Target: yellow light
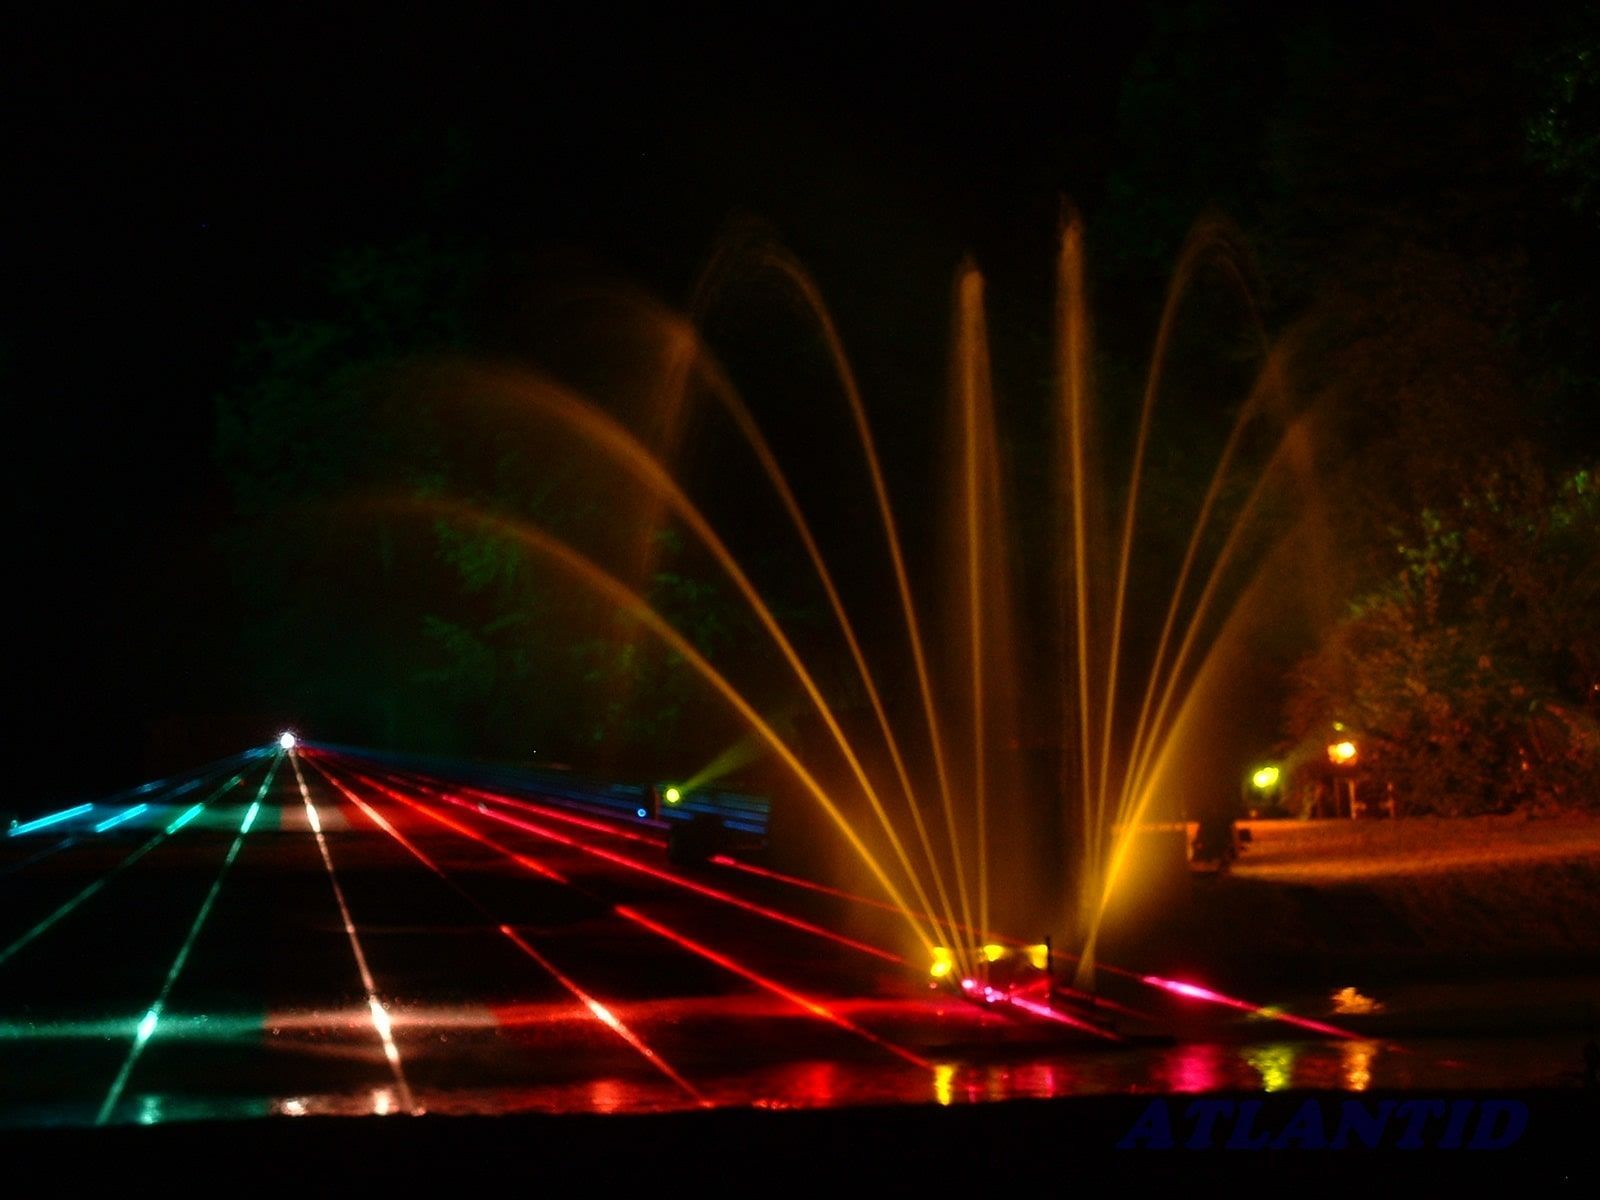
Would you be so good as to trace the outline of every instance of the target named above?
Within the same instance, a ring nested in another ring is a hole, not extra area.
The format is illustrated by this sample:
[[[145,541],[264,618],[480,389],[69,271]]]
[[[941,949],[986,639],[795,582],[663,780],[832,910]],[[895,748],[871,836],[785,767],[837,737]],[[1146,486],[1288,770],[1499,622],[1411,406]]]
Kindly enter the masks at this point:
[[[982,946],[981,951],[985,960],[992,963],[997,961],[1003,957],[1006,953],[1006,948],[998,944],[990,943]]]
[[[1337,765],[1351,765],[1357,760],[1358,752],[1356,744],[1348,739],[1329,745],[1327,749],[1328,756],[1331,762]]]
[[[1255,770],[1251,777],[1251,783],[1256,790],[1264,792],[1270,790],[1278,784],[1280,777],[1280,769],[1277,765],[1263,765]]]
[[[1030,965],[1035,969],[1043,971],[1049,969],[1049,947],[1043,943],[1025,947],[1024,952]]]
[[[679,803],[682,797],[681,791],[676,787],[668,787],[662,795],[667,804],[675,804]]]
[[[947,947],[932,947],[932,963],[930,967],[930,976],[935,979],[942,979],[951,974],[955,966],[952,952]]]

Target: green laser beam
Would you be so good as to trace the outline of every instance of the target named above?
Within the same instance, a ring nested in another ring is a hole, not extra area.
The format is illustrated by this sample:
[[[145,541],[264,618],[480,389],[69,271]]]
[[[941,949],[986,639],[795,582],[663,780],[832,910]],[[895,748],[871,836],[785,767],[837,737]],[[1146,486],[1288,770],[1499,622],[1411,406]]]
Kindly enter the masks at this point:
[[[32,1021],[0,1022],[0,1042],[90,1041],[95,1042],[123,1041],[135,1037],[138,1025],[136,1019],[120,1016],[76,1021]],[[264,1016],[228,1013],[204,1014],[164,1012],[160,1019],[162,1038],[180,1037],[186,1040],[220,1042],[257,1038],[266,1027]]]
[[[155,1035],[166,1003],[214,906],[228,872],[239,853],[250,826],[282,760],[281,755],[274,759],[208,893],[202,903],[165,978],[157,998],[140,1020],[130,1049],[97,1115],[96,1124],[106,1124],[115,1109],[144,1047]]]
[[[100,891],[115,878],[139,861],[187,821],[183,821],[169,826],[144,843],[102,877],[92,882],[0,952],[0,967],[23,949],[43,935]],[[236,775],[195,806],[195,810],[202,809],[242,781],[243,775]]]

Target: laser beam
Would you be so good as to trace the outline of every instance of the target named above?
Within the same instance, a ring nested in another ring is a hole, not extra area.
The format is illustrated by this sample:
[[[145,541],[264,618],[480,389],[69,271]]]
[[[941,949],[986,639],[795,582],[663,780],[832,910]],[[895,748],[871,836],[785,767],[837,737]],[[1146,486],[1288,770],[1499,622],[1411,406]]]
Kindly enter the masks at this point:
[[[407,1112],[420,1113],[407,1081],[387,1010],[378,998],[376,983],[370,969],[343,891],[338,881],[333,861],[296,754],[291,754],[291,762],[297,782],[354,957],[365,993],[372,1025],[377,1034],[394,1079],[401,1106]]]
[[[913,1053],[855,1024],[821,1003],[761,974],[729,957],[626,906],[616,905],[611,908],[612,913],[655,934],[700,957],[734,973],[796,1006],[811,1015],[856,1035],[921,1069],[931,1069],[931,1064]],[[509,859],[522,863],[524,857],[478,832],[464,832],[466,836],[494,849]],[[450,827],[460,828],[430,808],[393,793],[396,799]],[[541,874],[548,873],[540,864],[534,864]],[[390,795],[389,790],[380,786],[378,790]],[[580,892],[586,891],[576,885],[570,885]]]
[[[341,783],[322,764],[313,762],[313,766],[340,792],[444,883],[448,885],[483,918],[560,985],[596,1018],[702,1106],[709,1106],[710,1102],[610,1010],[559,969],[511,926],[502,922],[427,855],[396,829],[379,813]]]
[[[671,928],[627,906],[617,905],[612,911],[627,920],[644,928],[778,996],[814,1016],[868,1041],[916,1067],[932,1070],[932,1064],[906,1049],[891,1042],[852,1022],[820,1002],[804,995]]]
[[[65,918],[102,889],[113,879],[139,861],[175,831],[170,825],[150,839],[115,866],[105,875],[92,882],[0,952],[0,965],[2,965]],[[241,781],[242,776],[236,775],[221,786],[196,807],[203,808],[234,787]]]
[[[425,788],[445,802],[469,809],[514,828],[577,850],[582,853],[651,877],[783,925],[817,936],[899,966],[908,965],[907,960],[902,956],[715,888],[599,847],[588,845],[564,834],[478,805],[471,805],[439,789]],[[392,797],[393,792],[377,781],[353,772],[357,778]]]
[[[456,785],[457,791],[516,808],[562,823],[591,830],[609,836],[662,848],[667,846],[667,838],[619,827],[601,820],[582,817],[547,805],[515,798],[505,794],[463,785]],[[404,777],[410,779],[413,786],[418,786],[419,777],[413,772],[388,772],[394,778]]]
[[[1196,984],[1149,975],[1136,976],[1145,984],[1177,995],[1227,1007],[1259,1017],[1278,1021],[1324,1035],[1342,1038],[1354,1038],[1358,1035],[1331,1025],[1286,1013],[1278,1009],[1255,1005],[1247,1001],[1225,995]]]
[[[8,837],[20,836],[67,821],[92,812],[94,805],[85,803],[20,824],[13,825],[8,831]]]
[[[143,1049],[155,1034],[165,1007],[213,908],[228,873],[240,851],[260,800],[270,787],[281,760],[275,758],[257,792],[256,799],[243,822],[168,971],[156,999],[138,1023],[133,1041],[119,1071],[107,1093],[96,1118],[96,1125],[106,1124],[114,1113]]]
[[[77,843],[78,838],[70,836],[18,862],[8,865],[0,870],[0,878],[4,878],[22,871],[40,861]]]
[[[133,806],[114,816],[98,823],[92,828],[95,833],[105,832],[147,811],[149,805],[143,803]]]

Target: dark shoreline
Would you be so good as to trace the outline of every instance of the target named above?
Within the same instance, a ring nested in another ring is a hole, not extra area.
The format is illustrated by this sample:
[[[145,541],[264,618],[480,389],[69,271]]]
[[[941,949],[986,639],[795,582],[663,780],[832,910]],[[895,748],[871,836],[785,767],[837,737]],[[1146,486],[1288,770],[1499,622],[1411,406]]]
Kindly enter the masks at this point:
[[[14,1180],[37,1171],[57,1185],[114,1170],[124,1178],[186,1176],[196,1182],[397,1185],[500,1183],[538,1193],[557,1180],[589,1185],[627,1183],[657,1189],[704,1183],[746,1193],[801,1184],[849,1189],[868,1180],[937,1185],[955,1181],[997,1184],[1033,1179],[1055,1190],[1089,1174],[1126,1174],[1180,1179],[1365,1180],[1380,1184],[1461,1178],[1551,1185],[1600,1178],[1600,1091],[1573,1088],[1487,1092],[1221,1093],[1208,1097],[1132,1095],[962,1105],[790,1110],[733,1109],[656,1115],[375,1118],[295,1118],[82,1129],[40,1129],[0,1132],[0,1150]],[[1391,1120],[1377,1148],[1228,1150],[1226,1118],[1207,1149],[1184,1149],[1184,1113],[1201,1098],[1227,1107],[1254,1104],[1254,1129],[1280,1132],[1309,1101],[1331,1114],[1352,1100],[1377,1113],[1385,1103],[1428,1100],[1526,1106],[1527,1128],[1509,1149],[1441,1148],[1438,1122],[1415,1149],[1396,1148],[1401,1123]],[[1119,1149],[1155,1100],[1163,1103],[1179,1135],[1172,1149]]]

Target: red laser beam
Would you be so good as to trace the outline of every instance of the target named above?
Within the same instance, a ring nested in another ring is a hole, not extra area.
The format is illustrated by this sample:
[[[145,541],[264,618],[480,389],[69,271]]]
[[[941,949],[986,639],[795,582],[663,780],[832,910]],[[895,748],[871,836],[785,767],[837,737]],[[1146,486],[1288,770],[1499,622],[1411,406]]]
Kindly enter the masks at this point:
[[[409,798],[385,788],[351,770],[351,774],[388,795],[393,799],[425,815],[461,835],[504,854],[519,865],[552,882],[570,885],[570,880],[558,872],[535,859],[514,852],[489,839],[478,831]]]
[[[742,899],[595,847],[589,847],[552,831],[536,828],[506,815],[491,812],[452,797],[439,788],[425,788],[447,802],[476,811],[495,820],[648,874],[874,955],[900,965],[911,965],[902,957]],[[1099,962],[1096,969],[1163,991],[1230,1008],[1328,1036],[1351,1039],[1359,1035],[1334,1026],[1219,993],[1199,985],[1170,980]],[[709,861],[753,875],[893,911],[899,911],[886,902],[836,889],[719,854]],[[1059,949],[1055,954],[1067,961],[1077,961],[1077,956]],[[535,863],[533,869],[547,874],[549,869]],[[1131,1015],[1136,1011],[1119,1006],[1113,1006]],[[468,835],[483,841],[482,836],[468,830]],[[494,795],[473,789],[462,789],[488,796]]]
[[[910,1051],[891,1042],[852,1022],[814,999],[797,992],[710,948],[626,906],[618,905],[613,910],[616,914],[743,978],[784,999],[813,1015],[867,1040],[907,1062],[922,1069],[931,1069],[932,1064]]]
[[[893,913],[899,913],[899,909],[889,902],[853,893],[831,886],[784,873],[725,855],[714,855],[707,860],[713,864],[799,888],[874,907]],[[991,937],[1002,942],[1017,946],[1026,944],[1023,940],[996,934],[985,935],[972,926],[956,922],[952,925],[947,920],[945,924],[958,931],[982,938]],[[911,915],[930,921],[940,920],[931,914],[913,911]]]
[[[444,801],[470,810],[512,827],[625,868],[809,934],[823,938],[898,966],[910,966],[904,957],[793,916],[602,848],[588,845],[558,832],[463,801],[439,789],[424,788]],[[380,783],[352,770],[356,778],[398,799],[398,795]]]
[[[1062,1024],[1107,1040],[1120,1043],[1122,1039],[1117,1034],[1047,1005],[1013,993],[982,985],[971,979],[964,979],[961,983],[963,991],[971,998],[992,1005],[1007,1005],[1038,1018]]]
[[[913,1053],[855,1024],[818,1001],[784,985],[725,955],[626,906],[616,905],[610,910],[615,914],[716,965],[720,966],[796,1006],[815,1017],[862,1038],[922,1069],[931,1069],[931,1064]],[[434,812],[430,807],[406,799],[379,785],[373,785],[386,794],[392,794],[401,802],[459,832],[464,832],[459,825]],[[496,850],[508,858],[525,866],[531,861],[474,830],[464,835]],[[351,774],[362,780],[360,773],[350,770]]]
[[[664,850],[668,845],[667,838],[617,826],[598,819],[584,818],[549,805],[470,787],[462,786],[459,791],[566,824],[597,832],[603,835],[649,845]]]
[[[1278,1021],[1329,1036],[1344,1038],[1356,1038],[1356,1034],[1324,1023],[1296,1016],[1225,995],[1193,983],[1171,980],[1151,975],[1137,976],[1145,984],[1178,995],[1224,1006],[1253,1015]]]
[[[321,764],[313,763],[319,772],[378,826],[398,842],[435,875],[452,887],[521,951],[559,984],[597,1019],[703,1107],[710,1107],[710,1102],[703,1095],[607,1007],[581,987],[509,925],[499,922],[473,897],[462,888],[432,859],[401,834],[379,813],[341,783]]]
[[[711,1102],[642,1040],[605,1006],[578,986],[509,925],[501,924],[498,929],[530,958],[536,962],[583,1004],[599,1021],[607,1026],[661,1072],[682,1088],[703,1107],[711,1107]]]

